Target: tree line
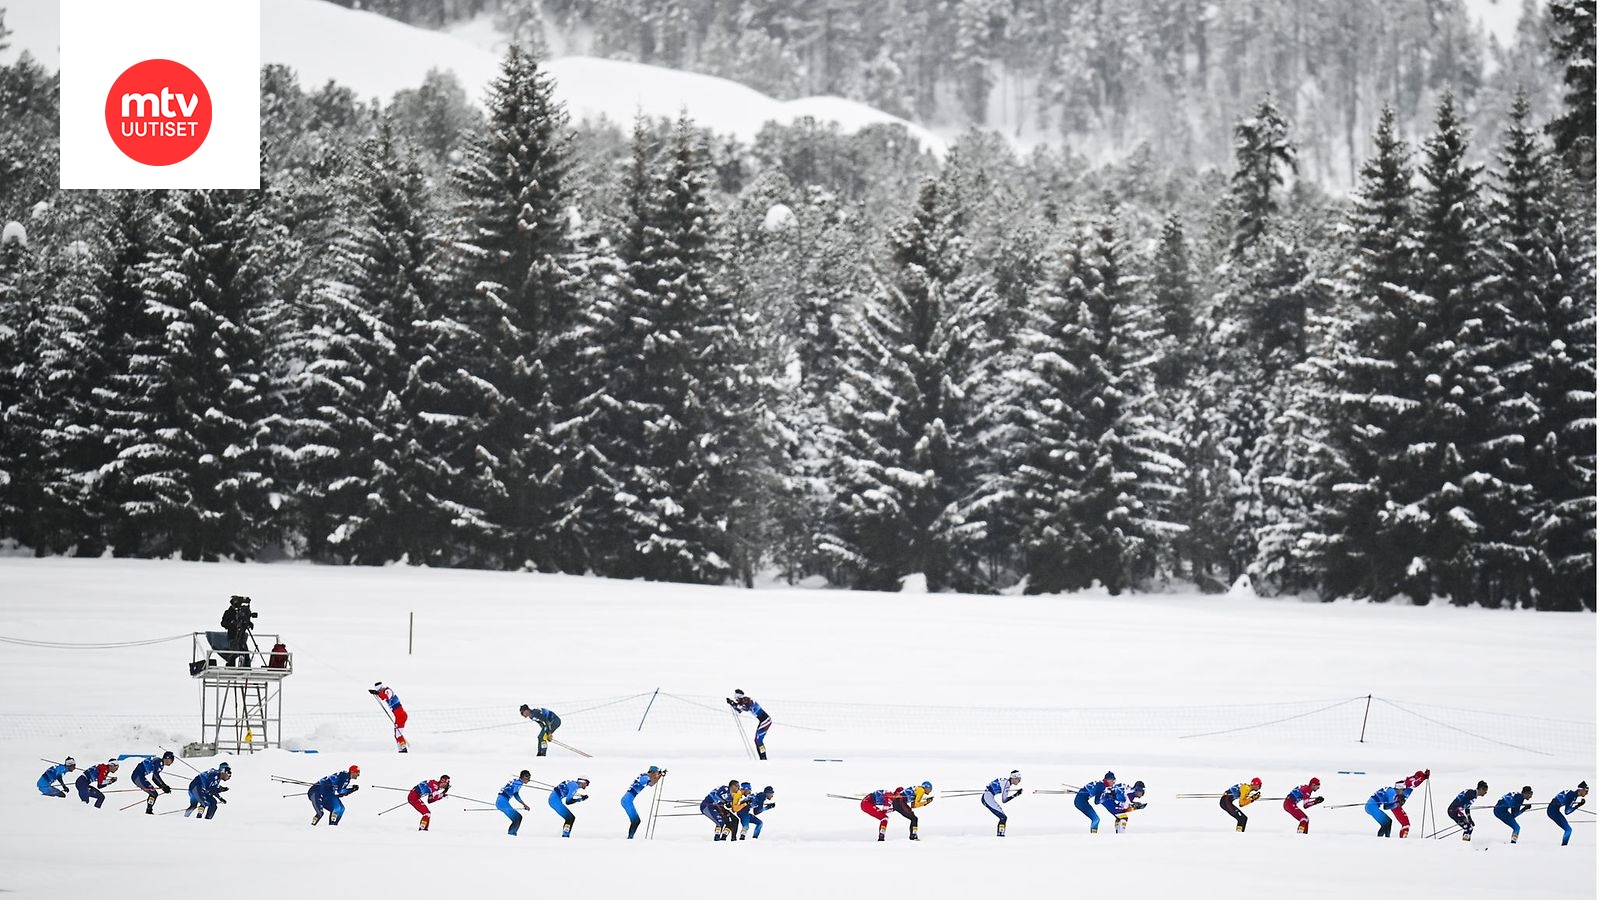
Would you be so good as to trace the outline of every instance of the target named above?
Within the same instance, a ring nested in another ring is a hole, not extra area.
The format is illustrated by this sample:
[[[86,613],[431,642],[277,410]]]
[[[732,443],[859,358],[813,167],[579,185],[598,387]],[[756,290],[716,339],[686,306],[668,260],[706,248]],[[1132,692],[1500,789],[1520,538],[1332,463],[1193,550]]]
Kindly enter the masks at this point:
[[[22,97],[14,127],[47,147],[7,142],[0,210],[18,211],[0,250],[0,537],[43,554],[394,562],[750,585],[760,573],[891,591],[916,573],[935,591],[1149,590],[1179,579],[1217,590],[1246,575],[1260,592],[1594,609],[1594,209],[1593,74],[1574,40],[1566,106],[1550,124],[1516,101],[1488,169],[1471,162],[1471,136],[1451,95],[1436,105],[1432,130],[1413,146],[1388,110],[1378,117],[1353,198],[1332,198],[1301,178],[1293,125],[1268,96],[1234,126],[1229,171],[1162,168],[1141,157],[1093,168],[1066,154],[1017,157],[991,136],[973,133],[936,161],[894,128],[847,136],[814,123],[767,130],[752,148],[727,145],[686,122],[635,122],[631,135],[569,123],[534,55],[512,48],[479,116],[442,77],[378,107],[332,85],[307,93],[281,68],[263,70],[263,191],[57,192],[47,179],[54,82],[24,60],[0,72],[0,96]]]

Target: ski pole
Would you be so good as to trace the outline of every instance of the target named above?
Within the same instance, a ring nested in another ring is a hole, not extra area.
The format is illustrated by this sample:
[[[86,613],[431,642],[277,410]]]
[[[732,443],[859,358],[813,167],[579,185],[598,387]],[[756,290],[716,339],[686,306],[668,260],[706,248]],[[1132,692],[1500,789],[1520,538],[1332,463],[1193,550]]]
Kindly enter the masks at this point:
[[[755,759],[756,755],[754,750],[750,745],[742,723],[742,719],[737,710],[730,707],[730,712],[735,722],[741,736],[741,746],[743,747],[748,759]]]
[[[557,740],[552,737],[549,742],[585,758],[592,758],[592,755],[576,748],[561,741]]]
[[[310,782],[273,775],[269,776],[272,780],[284,783],[296,784],[310,787],[315,785]]]
[[[377,815],[380,816],[388,812],[393,811],[409,804],[409,800],[406,801],[379,812]]]
[[[119,809],[119,811],[124,811],[132,808],[146,802],[148,798],[142,799]]]
[[[374,784],[365,786],[375,789],[379,789],[409,793],[410,789],[377,785]]]
[[[487,801],[484,801],[453,794],[449,794],[448,798],[482,804],[491,808],[495,806],[495,804]]]
[[[294,792],[281,795],[281,798],[298,797],[304,797],[306,792]]]
[[[1030,792],[1034,794],[1061,795],[1075,793],[1074,791],[1042,789],[1035,789]]]
[[[1426,838],[1431,839],[1439,838],[1453,833],[1462,827],[1459,825],[1454,825],[1446,829],[1441,829],[1436,831],[1431,834],[1426,835]]]
[[[157,747],[165,752],[173,753],[174,757],[185,765],[197,774],[201,774],[200,770],[199,770],[191,764],[182,756],[161,745]]]
[[[661,790],[662,784],[667,776],[664,771],[654,789],[652,802],[651,817],[646,829],[646,840],[653,840],[658,818],[660,814],[659,809],[661,801]]]

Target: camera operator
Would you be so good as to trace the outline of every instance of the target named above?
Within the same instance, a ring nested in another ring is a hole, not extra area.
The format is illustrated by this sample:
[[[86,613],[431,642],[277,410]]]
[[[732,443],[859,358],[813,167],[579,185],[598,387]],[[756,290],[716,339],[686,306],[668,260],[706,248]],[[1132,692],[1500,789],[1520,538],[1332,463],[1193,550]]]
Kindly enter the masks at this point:
[[[253,621],[258,615],[251,610],[251,598],[234,594],[230,599],[229,607],[222,616],[221,623],[228,636],[229,666],[250,666],[247,650],[247,636],[253,628]]]

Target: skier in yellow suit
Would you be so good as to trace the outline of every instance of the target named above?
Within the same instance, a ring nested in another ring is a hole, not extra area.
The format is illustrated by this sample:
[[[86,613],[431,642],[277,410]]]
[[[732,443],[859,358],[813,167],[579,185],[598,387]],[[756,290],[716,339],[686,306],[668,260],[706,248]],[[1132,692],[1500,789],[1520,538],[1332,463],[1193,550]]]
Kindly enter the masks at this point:
[[[892,804],[892,808],[910,821],[909,830],[909,840],[919,840],[918,833],[919,820],[914,810],[927,806],[934,800],[932,783],[927,780],[918,785],[897,789],[897,795]]]
[[[1235,819],[1237,832],[1244,832],[1249,818],[1240,809],[1259,799],[1261,795],[1262,783],[1261,778],[1257,777],[1247,782],[1243,782],[1230,786],[1220,797],[1220,807]]]

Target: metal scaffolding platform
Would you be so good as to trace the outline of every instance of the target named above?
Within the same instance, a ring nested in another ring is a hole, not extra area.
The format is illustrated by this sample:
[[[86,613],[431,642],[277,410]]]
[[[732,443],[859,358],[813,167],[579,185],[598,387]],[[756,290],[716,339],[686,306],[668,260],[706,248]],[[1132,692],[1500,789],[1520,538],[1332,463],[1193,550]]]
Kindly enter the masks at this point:
[[[280,644],[278,635],[250,635],[247,650],[232,649],[223,632],[195,632],[190,671],[200,686],[201,716],[201,745],[213,752],[245,753],[280,747],[282,727],[282,681],[293,672],[292,655],[286,651],[262,651],[258,643],[265,642],[272,648]]]

